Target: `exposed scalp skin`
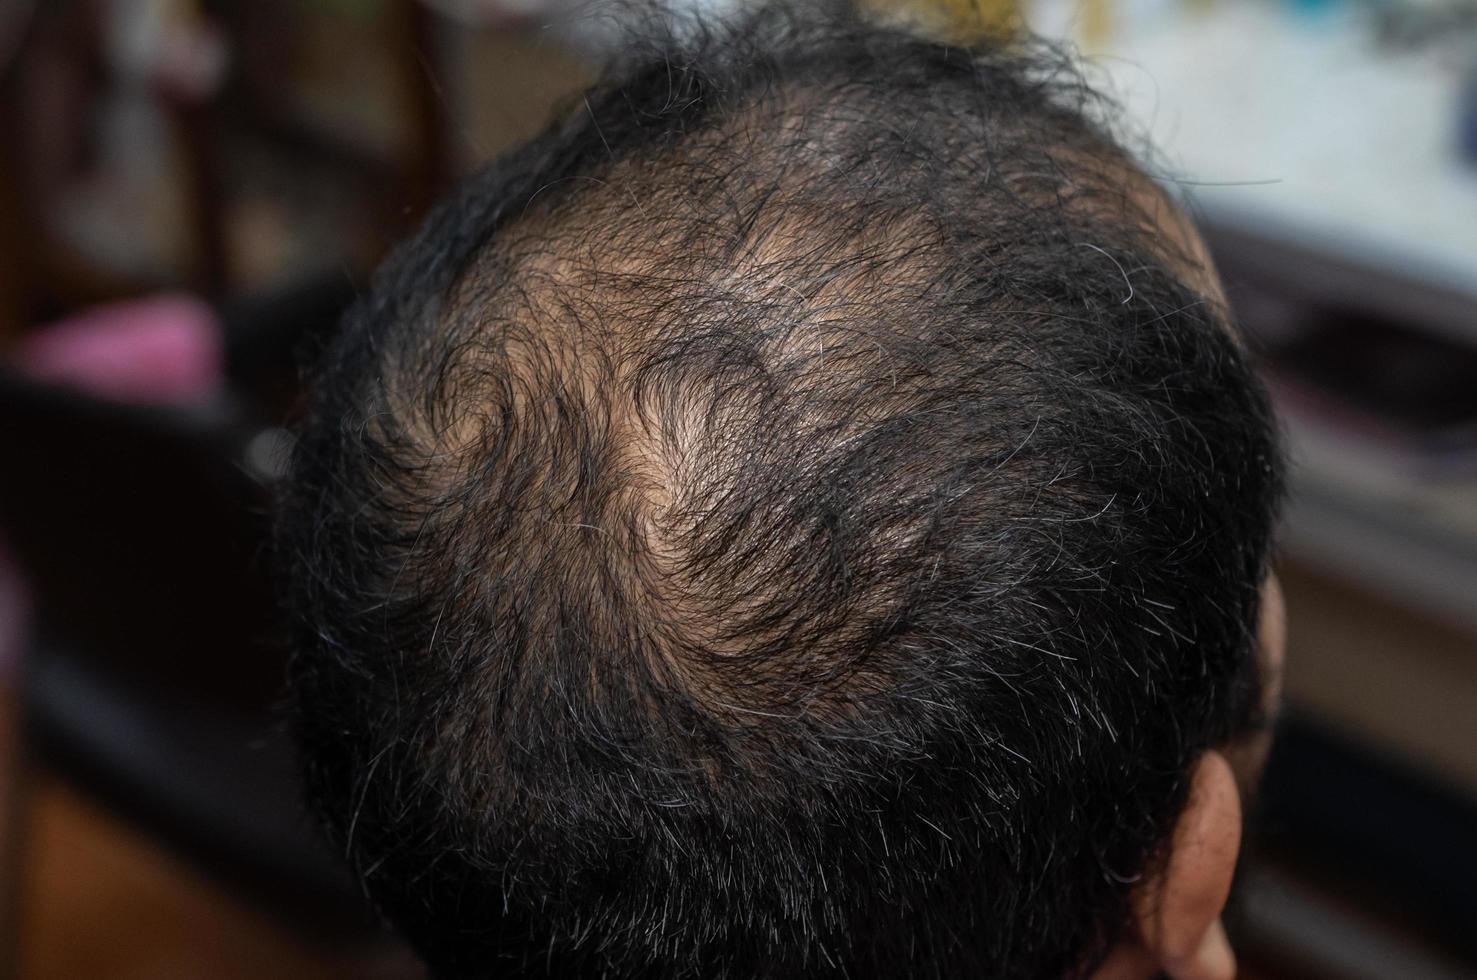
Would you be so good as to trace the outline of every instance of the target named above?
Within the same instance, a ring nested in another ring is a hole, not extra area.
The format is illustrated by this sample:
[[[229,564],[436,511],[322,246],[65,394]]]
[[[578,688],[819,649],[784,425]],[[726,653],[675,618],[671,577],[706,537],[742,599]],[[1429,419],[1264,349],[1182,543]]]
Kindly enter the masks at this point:
[[[1050,977],[1087,971],[1123,926],[1127,886],[1152,860],[1183,799],[1188,761],[1235,732],[1256,699],[1250,646],[1281,476],[1268,406],[1214,298],[1124,176],[1124,156],[1086,119],[1092,97],[1063,64],[1026,49],[944,47],[833,15],[809,23],[770,11],[746,28],[619,68],[549,134],[468,181],[382,269],[316,371],[279,517],[278,554],[295,623],[294,710],[311,796],[375,899],[441,976]]]

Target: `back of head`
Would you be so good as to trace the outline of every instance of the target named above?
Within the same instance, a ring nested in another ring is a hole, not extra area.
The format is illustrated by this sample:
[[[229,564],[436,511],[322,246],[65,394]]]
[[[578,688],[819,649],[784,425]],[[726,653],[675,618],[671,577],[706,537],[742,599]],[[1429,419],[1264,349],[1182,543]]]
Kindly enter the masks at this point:
[[[281,511],[279,549],[297,628],[293,699],[312,795],[380,905],[444,976],[1053,976],[1089,966],[1123,924],[1126,884],[1150,862],[1184,798],[1187,761],[1232,732],[1251,703],[1253,622],[1278,487],[1277,455],[1265,404],[1218,304],[1192,286],[1194,260],[1158,233],[1152,193],[1086,116],[1089,97],[1064,67],[1027,51],[947,47],[835,18],[817,26],[768,13],[742,34],[692,44],[616,73],[549,134],[466,183],[384,267],[318,370]]]

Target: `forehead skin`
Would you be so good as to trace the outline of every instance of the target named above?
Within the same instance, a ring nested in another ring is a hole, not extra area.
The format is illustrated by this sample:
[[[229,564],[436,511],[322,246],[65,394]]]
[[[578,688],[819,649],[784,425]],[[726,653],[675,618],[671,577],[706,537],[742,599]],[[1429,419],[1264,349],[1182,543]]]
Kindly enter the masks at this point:
[[[1104,201],[1117,201],[1118,219],[1138,226],[1150,248],[1179,275],[1184,284],[1212,303],[1222,322],[1230,326],[1230,311],[1222,283],[1208,248],[1193,221],[1156,180],[1123,148],[1095,136],[1085,154],[1078,148],[1066,150],[1061,158],[1081,168],[1085,188],[1093,185],[1121,188],[1121,197],[1111,193],[1106,199],[1092,195],[1096,207],[1104,207]]]
[[[1223,314],[1228,310],[1223,286],[1205,242],[1190,217],[1173,202],[1159,185],[1135,167],[1128,176],[1131,202],[1152,220],[1153,227],[1149,230],[1170,246],[1166,251],[1180,269],[1185,283],[1216,304]]]

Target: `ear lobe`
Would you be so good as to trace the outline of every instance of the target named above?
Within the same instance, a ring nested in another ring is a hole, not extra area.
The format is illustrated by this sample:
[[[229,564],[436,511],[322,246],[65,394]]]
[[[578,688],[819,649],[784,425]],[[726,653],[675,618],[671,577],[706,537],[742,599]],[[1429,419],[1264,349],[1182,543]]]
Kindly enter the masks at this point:
[[[1188,799],[1173,832],[1168,858],[1160,873],[1134,896],[1134,910],[1143,947],[1173,980],[1235,980],[1235,960],[1220,921],[1233,878],[1241,840],[1242,816],[1236,777],[1226,758],[1219,751],[1207,751],[1195,765]]]

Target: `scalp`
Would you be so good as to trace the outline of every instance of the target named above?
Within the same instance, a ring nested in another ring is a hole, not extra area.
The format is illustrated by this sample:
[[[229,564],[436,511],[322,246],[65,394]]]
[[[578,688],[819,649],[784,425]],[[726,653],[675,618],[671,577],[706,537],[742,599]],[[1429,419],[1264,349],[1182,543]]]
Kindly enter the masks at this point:
[[[1230,731],[1252,694],[1247,654],[1279,475],[1263,398],[1222,314],[1118,152],[1087,111],[1091,96],[1060,62],[1016,50],[950,48],[851,24],[755,49],[652,59],[593,91],[554,132],[462,188],[381,273],[318,373],[279,527],[299,628],[294,713],[315,799],[378,899],[447,974],[523,973],[732,977],[901,974],[1046,976],[1088,963],[1121,923],[1123,882],[1143,867],[1173,816],[1187,759]]]

